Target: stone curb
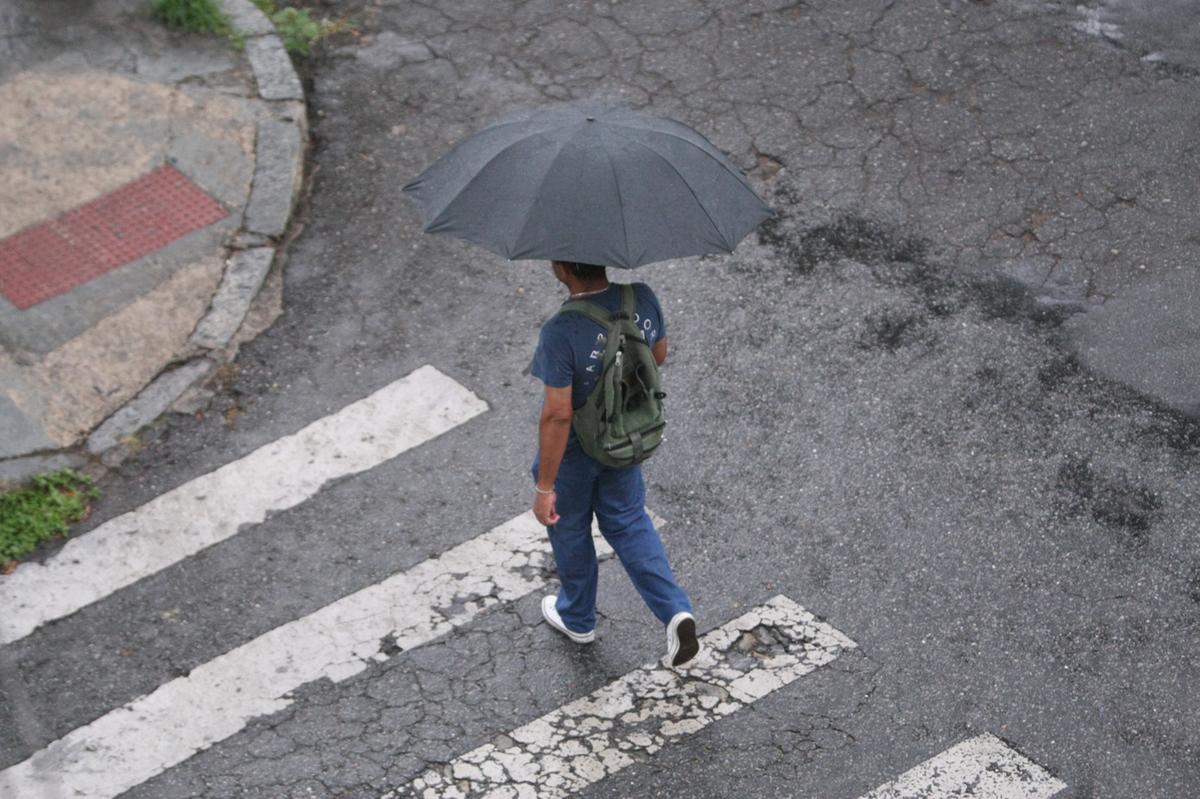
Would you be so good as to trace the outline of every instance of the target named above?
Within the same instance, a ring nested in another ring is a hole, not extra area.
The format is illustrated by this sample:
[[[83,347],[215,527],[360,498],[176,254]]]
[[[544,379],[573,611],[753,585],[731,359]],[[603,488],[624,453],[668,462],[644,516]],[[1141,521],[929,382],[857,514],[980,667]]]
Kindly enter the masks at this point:
[[[165,412],[180,395],[197,381],[207,376],[215,367],[215,361],[202,357],[189,362],[183,366],[160,374],[133,399],[112,415],[87,438],[86,448],[92,455],[102,455],[121,443],[121,438],[133,434]]]
[[[229,262],[208,313],[198,324],[190,341],[197,346],[212,351],[223,350],[236,333],[266,277],[275,257],[275,249],[270,246],[240,251]]]
[[[39,473],[66,467],[85,468],[97,458],[104,467],[118,464],[129,451],[128,438],[166,412],[189,391],[196,389],[235,354],[227,347],[241,326],[271,267],[302,187],[305,148],[307,143],[307,111],[301,81],[271,21],[249,0],[216,0],[234,29],[246,38],[246,54],[254,76],[257,94],[270,113],[258,123],[255,147],[255,170],[250,194],[243,212],[243,220],[220,284],[203,319],[197,325],[190,340],[195,350],[184,364],[172,364],[92,432],[82,446],[60,451],[44,451],[0,461],[0,483],[17,483]]]

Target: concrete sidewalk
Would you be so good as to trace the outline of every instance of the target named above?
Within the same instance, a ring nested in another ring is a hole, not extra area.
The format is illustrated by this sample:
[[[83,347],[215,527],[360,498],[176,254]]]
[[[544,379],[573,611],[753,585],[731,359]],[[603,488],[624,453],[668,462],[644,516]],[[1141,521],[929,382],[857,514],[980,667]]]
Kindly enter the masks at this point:
[[[302,183],[306,125],[303,87],[272,25],[248,0],[223,0],[224,11],[247,41],[243,51],[223,37],[173,32],[151,18],[146,0],[17,0],[0,11],[0,233],[0,480],[15,480],[49,468],[120,459],[121,441],[171,407],[194,407],[195,388],[235,354],[238,345],[264,329],[280,312],[281,278],[270,270]]]

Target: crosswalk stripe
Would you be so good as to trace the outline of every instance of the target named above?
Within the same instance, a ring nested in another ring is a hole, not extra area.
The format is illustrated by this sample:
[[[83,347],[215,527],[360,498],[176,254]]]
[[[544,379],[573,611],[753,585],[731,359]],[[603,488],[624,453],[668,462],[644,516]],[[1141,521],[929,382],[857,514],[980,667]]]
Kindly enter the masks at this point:
[[[857,644],[786,597],[781,595],[702,637],[702,651],[681,675],[655,663],[639,668],[585,697],[569,703],[446,764],[426,771],[413,781],[385,794],[384,799],[407,797],[454,799],[479,796],[512,799],[560,799],[654,754],[671,741],[693,733],[830,662]]]
[[[413,649],[467,623],[497,603],[516,600],[546,585],[551,553],[545,528],[528,511],[482,535],[294,621],[282,625],[74,731],[0,774],[0,796],[37,796],[53,790],[73,797],[112,798],[243,729],[251,719],[281,710],[290,704],[289,692],[320,677],[339,682],[390,656],[386,653]],[[613,550],[600,538],[596,542],[598,557],[610,557]]]
[[[901,775],[898,779],[877,788],[861,799],[946,799],[969,796],[973,799],[1047,799],[1067,787],[1041,767],[1015,751],[998,738],[986,733],[960,743]]]
[[[45,623],[68,615],[237,533],[242,525],[261,523],[268,514],[296,506],[317,493],[328,480],[370,469],[463,423],[488,409],[485,401],[431,366],[425,366],[291,435],[276,440],[239,459],[184,484],[66,544],[61,551],[44,564],[28,563],[0,581],[0,645],[21,639]]]

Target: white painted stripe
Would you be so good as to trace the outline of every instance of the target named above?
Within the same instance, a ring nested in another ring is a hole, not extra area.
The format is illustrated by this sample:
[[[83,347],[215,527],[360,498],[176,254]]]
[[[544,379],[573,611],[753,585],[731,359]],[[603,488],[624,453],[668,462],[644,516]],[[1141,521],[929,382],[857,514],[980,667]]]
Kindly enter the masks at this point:
[[[327,481],[374,467],[445,432],[488,409],[484,401],[431,366],[425,366],[369,396],[222,467],[178,487],[68,543],[45,564],[27,563],[0,581],[0,645],[16,641],[48,622],[65,616],[237,533],[241,526],[261,523],[268,514],[294,507],[317,493]]]
[[[958,744],[905,773],[896,780],[874,790],[861,799],[952,799],[956,797],[971,797],[975,799],[1047,799],[1068,786],[1054,778],[1043,768],[1024,757],[993,735],[983,734]]]
[[[645,665],[589,695],[564,706],[446,764],[426,771],[412,782],[386,794],[384,799],[407,797],[458,799],[477,796],[513,799],[560,799],[650,756],[671,741],[693,733],[830,662],[856,643],[782,595],[763,605],[703,636],[701,654],[680,674],[657,664]]]
[[[472,620],[497,603],[515,600],[546,586],[548,570],[553,562],[545,529],[529,511],[487,533],[295,621],[283,625],[203,665],[58,740],[26,760],[0,773],[0,796],[46,796],[51,790],[74,797],[114,797],[243,729],[251,719],[283,709],[291,703],[289,693],[304,684],[324,677],[337,683],[362,671],[372,662],[386,660],[384,638],[388,651],[412,649]],[[595,541],[599,557],[609,557],[613,552],[602,539]]]

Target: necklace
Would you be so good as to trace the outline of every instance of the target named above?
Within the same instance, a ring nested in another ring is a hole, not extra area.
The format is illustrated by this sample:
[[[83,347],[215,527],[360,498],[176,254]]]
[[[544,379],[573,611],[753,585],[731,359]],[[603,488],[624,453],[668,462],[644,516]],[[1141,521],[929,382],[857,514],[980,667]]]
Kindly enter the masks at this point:
[[[607,291],[611,284],[610,285],[600,289],[589,291],[570,294],[570,299],[576,299],[584,297],[591,296]]]

